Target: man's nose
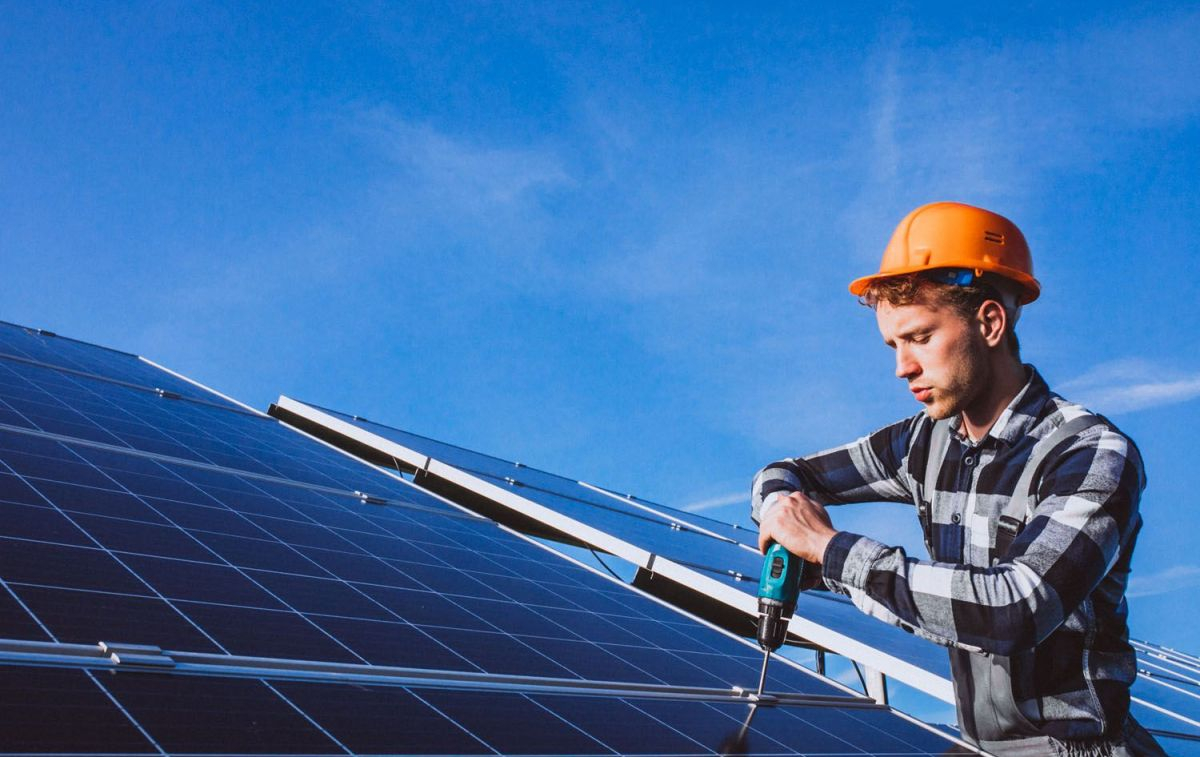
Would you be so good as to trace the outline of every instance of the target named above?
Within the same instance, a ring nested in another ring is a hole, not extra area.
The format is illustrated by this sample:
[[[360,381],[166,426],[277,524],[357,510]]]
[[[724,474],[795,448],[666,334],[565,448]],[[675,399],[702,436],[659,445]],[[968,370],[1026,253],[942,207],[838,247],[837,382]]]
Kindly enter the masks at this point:
[[[918,362],[914,358],[911,353],[905,346],[901,345],[896,350],[896,377],[903,379],[910,379],[920,374],[920,367]]]

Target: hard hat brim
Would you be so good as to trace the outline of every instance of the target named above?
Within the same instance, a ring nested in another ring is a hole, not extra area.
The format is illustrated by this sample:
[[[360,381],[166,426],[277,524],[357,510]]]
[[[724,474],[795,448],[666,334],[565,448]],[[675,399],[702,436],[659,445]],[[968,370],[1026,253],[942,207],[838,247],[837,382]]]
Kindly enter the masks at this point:
[[[963,265],[962,268],[977,268],[1012,280],[1020,286],[1022,292],[1017,304],[1024,305],[1033,302],[1040,296],[1040,284],[1036,279],[1021,271],[1003,266],[991,266]],[[933,270],[927,265],[915,265],[892,269],[856,279],[850,283],[849,288],[850,293],[856,296],[862,296],[873,282],[902,275],[924,271]],[[937,266],[940,268],[953,266]]]

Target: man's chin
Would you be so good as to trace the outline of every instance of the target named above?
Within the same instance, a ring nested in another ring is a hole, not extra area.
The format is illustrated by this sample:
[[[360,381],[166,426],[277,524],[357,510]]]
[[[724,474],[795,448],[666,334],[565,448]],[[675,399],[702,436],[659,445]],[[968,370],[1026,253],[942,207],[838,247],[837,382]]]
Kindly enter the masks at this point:
[[[947,403],[935,402],[925,403],[925,415],[936,422],[950,417],[956,413],[955,409]]]

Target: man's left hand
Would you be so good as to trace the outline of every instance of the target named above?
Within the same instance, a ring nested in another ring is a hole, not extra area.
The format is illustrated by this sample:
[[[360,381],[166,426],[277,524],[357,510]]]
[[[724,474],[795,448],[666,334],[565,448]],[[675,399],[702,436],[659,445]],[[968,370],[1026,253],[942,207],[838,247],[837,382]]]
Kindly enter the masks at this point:
[[[772,542],[777,542],[793,554],[809,563],[821,564],[826,547],[837,531],[833,527],[825,507],[798,491],[779,497],[774,506],[770,508],[760,524],[759,548],[764,554]]]

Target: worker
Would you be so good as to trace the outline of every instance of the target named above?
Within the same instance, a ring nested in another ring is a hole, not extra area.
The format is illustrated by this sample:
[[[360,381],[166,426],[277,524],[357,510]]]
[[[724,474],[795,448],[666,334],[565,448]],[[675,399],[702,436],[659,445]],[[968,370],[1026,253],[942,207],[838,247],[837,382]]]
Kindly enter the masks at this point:
[[[995,213],[960,203],[940,202],[919,207],[902,220],[886,248],[879,272],[853,281],[849,290],[874,310],[882,339],[895,352],[896,372],[923,407],[919,413],[841,447],[768,465],[754,478],[751,515],[760,526],[760,548],[775,541],[819,570],[826,588],[849,596],[860,610],[949,648],[960,731],[967,740],[996,755],[1163,755],[1159,745],[1129,714],[1129,689],[1136,674],[1134,651],[1128,642],[1126,590],[1132,554],[1141,522],[1138,507],[1146,477],[1135,443],[1110,422],[1053,393],[1033,366],[1022,364],[1014,328],[1023,307],[1040,294],[1026,240],[1014,223]],[[909,555],[905,549],[834,528],[825,506],[868,501],[913,503],[932,561]]]

